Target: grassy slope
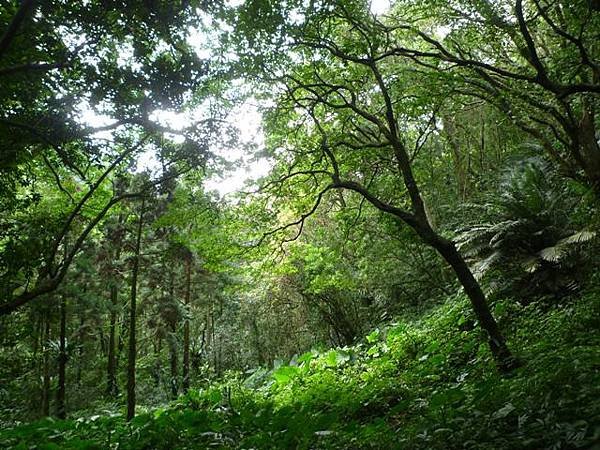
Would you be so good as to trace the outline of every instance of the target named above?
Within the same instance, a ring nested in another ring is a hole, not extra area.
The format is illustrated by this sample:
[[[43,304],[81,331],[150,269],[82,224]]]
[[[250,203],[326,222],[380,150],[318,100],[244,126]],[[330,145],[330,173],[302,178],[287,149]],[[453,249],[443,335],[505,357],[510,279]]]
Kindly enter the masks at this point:
[[[319,354],[306,353],[290,366],[283,366],[272,372],[259,370],[245,380],[233,376],[204,390],[191,392],[167,407],[141,414],[129,425],[125,425],[121,414],[97,416],[68,421],[41,421],[0,432],[0,448],[39,448],[48,449],[99,448],[139,449],[212,448],[265,449],[269,448],[412,449],[483,449],[600,448],[600,292],[590,292],[581,298],[562,305],[533,304],[523,308],[508,302],[496,306],[496,313],[509,337],[511,346],[527,364],[509,377],[502,378],[495,371],[487,349],[477,329],[470,329],[468,302],[461,298],[451,300],[417,322],[396,324],[381,332],[374,332],[360,345]]]

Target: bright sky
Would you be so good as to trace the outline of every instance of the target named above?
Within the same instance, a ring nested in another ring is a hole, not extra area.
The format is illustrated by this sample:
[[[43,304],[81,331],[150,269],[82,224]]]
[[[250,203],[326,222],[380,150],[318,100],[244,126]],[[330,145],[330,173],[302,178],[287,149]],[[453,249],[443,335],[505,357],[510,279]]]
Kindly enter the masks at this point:
[[[245,150],[246,144],[251,144],[257,149],[264,148],[264,135],[261,128],[262,119],[256,105],[251,103],[246,103],[231,113],[229,121],[235,125],[239,131],[240,139],[240,146],[233,149],[212,149],[216,154],[231,162],[236,162],[236,169],[229,171],[222,176],[215,176],[208,179],[204,184],[206,189],[218,192],[221,197],[242,190],[245,184],[256,180],[268,174],[271,168],[270,162],[265,158],[256,158]]]
[[[388,11],[391,5],[390,4],[390,0],[372,0],[371,3],[371,12],[374,14],[379,15],[384,13]]]
[[[268,174],[271,167],[270,162],[264,158],[254,159],[252,155],[244,154],[242,147],[234,150],[216,150],[219,155],[231,161],[239,162],[238,168],[229,172],[222,177],[214,177],[207,180],[204,185],[207,190],[214,190],[222,197],[242,189],[246,183],[254,181]],[[239,129],[242,142],[247,143],[254,143],[259,150],[264,144],[264,136],[261,129],[261,117],[255,105],[245,104],[231,115],[231,120]],[[387,12],[390,7],[390,0],[371,0],[371,11],[378,15]],[[229,5],[236,6],[243,4],[243,0],[230,0]],[[201,33],[193,33],[192,40],[202,39]],[[202,48],[201,43],[197,46]]]
[[[241,190],[247,182],[255,181],[268,174],[272,164],[265,158],[255,158],[254,154],[248,150],[249,146],[258,149],[264,148],[264,135],[261,128],[261,116],[255,103],[247,102],[231,111],[227,121],[238,129],[239,137],[239,145],[234,148],[217,147],[209,149],[216,155],[233,164],[235,168],[227,171],[221,175],[214,175],[205,181],[204,186],[207,191],[215,191],[222,197]],[[195,114],[180,114],[170,111],[156,111],[149,117],[155,121],[165,125],[174,130],[181,130],[202,113],[199,111]],[[107,116],[97,113],[87,102],[83,102],[78,106],[79,117],[83,124],[94,127],[99,127],[111,124],[114,121]],[[152,172],[160,168],[154,150],[150,149],[138,156],[136,171],[141,172],[147,170]],[[99,139],[112,140],[112,131],[104,131],[92,136]],[[165,137],[176,142],[183,142],[183,135],[165,133]]]

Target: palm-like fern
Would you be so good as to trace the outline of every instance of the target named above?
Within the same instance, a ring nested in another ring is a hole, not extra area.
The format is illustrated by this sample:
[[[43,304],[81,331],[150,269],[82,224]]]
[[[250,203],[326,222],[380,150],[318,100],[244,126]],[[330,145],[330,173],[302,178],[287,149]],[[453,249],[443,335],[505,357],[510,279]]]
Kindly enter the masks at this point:
[[[483,206],[485,221],[473,224],[460,230],[457,240],[458,245],[470,261],[474,274],[480,279],[493,269],[506,277],[515,280],[516,284],[509,287],[529,296],[534,289],[539,292],[560,291],[577,288],[575,269],[581,255],[582,245],[594,239],[597,233],[590,230],[577,230],[570,214],[577,202],[563,183],[557,181],[547,165],[535,160],[530,160],[508,173],[500,195]]]

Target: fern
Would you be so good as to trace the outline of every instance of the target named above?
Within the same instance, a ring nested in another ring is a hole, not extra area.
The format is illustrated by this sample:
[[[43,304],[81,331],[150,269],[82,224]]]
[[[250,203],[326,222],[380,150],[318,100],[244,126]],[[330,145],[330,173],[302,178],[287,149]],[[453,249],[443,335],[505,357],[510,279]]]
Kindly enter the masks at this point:
[[[576,245],[593,240],[597,234],[592,231],[582,230],[560,240],[555,245],[543,249],[538,253],[541,259],[558,264],[569,252]]]
[[[513,279],[527,288],[543,288],[544,284],[556,287],[557,283],[566,289],[572,289],[574,280],[567,276],[564,282],[560,281],[574,266],[582,250],[582,244],[592,242],[596,237],[596,232],[589,230],[576,230],[570,218],[577,200],[565,187],[563,183],[557,181],[547,165],[538,161],[530,161],[510,171],[502,184],[503,193],[484,204],[484,220],[462,228],[457,235],[457,246],[468,260],[476,278],[481,279],[491,272],[498,271],[507,279]],[[519,291],[514,285],[510,288]]]
[[[592,231],[582,230],[567,237],[560,240],[558,244],[561,245],[575,244],[579,244],[591,241],[596,237],[596,233]]]

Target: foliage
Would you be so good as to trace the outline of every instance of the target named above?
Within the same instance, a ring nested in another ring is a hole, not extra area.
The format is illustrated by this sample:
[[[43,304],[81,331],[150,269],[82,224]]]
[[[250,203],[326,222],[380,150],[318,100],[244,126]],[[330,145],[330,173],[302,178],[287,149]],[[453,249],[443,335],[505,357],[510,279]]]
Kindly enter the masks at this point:
[[[600,438],[599,346],[600,288],[598,247],[600,182],[598,1],[530,0],[393,0],[384,12],[368,0],[151,1],[122,3],[110,1],[16,0],[0,6],[0,448],[169,449],[173,448],[504,449],[595,449]],[[264,177],[242,183],[259,166]]]
[[[582,201],[573,190],[561,183],[546,164],[537,160],[523,162],[509,170],[500,186],[500,194],[491,196],[485,204],[477,207],[479,221],[462,229],[457,240],[473,260],[475,273],[480,277],[491,271],[498,278],[513,280],[511,286],[493,286],[492,289],[509,290],[525,299],[530,296],[544,294],[561,294],[578,288],[580,280],[584,279],[584,251],[592,248],[597,232],[587,229],[577,229]]]
[[[5,430],[0,435],[3,448],[28,448],[46,441],[47,448],[106,448],[112,445],[121,448],[194,448],[200,445],[230,448],[428,448],[514,449],[519,448],[585,448],[596,441],[600,417],[597,366],[600,357],[598,335],[588,331],[598,329],[599,293],[593,290],[550,311],[536,301],[523,308],[507,301],[502,320],[510,320],[511,340],[528,364],[505,379],[495,372],[490,356],[473,331],[462,331],[460,325],[469,314],[465,299],[452,298],[422,320],[394,324],[372,333],[358,345],[321,352],[312,351],[294,358],[289,365],[281,365],[268,373],[260,369],[250,374],[232,374],[200,390],[193,390],[170,405],[143,413],[127,426],[123,423],[121,413],[114,412],[63,421],[46,420]]]

